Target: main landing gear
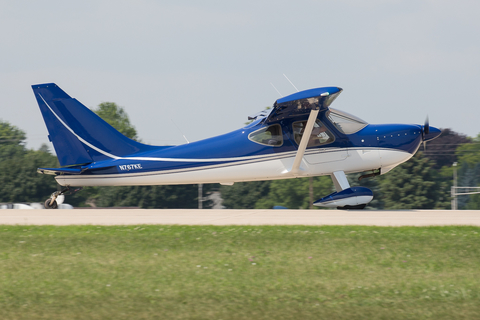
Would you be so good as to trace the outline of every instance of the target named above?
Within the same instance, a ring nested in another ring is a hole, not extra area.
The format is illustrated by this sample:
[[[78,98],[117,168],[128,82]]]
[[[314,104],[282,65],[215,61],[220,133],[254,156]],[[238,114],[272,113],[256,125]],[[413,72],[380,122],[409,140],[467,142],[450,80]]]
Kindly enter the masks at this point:
[[[361,210],[365,208],[367,204],[362,204],[358,205],[354,205],[338,206],[337,209],[340,210]]]
[[[81,190],[83,188],[82,187],[71,190],[68,186],[63,188],[61,189],[63,190],[52,193],[51,197],[46,200],[44,204],[46,210],[47,209],[57,209],[59,204],[62,204],[66,195],[70,195],[75,193]]]

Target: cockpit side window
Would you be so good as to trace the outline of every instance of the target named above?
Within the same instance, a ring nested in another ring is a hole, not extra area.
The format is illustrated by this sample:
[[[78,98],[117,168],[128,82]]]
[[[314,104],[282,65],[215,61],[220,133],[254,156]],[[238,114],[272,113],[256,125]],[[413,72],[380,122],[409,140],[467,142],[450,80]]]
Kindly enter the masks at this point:
[[[307,147],[312,147],[330,143],[334,141],[335,139],[334,135],[317,119],[314,124],[312,132],[308,142]],[[295,142],[299,145],[303,136],[304,131],[307,123],[306,119],[305,121],[297,121],[292,124],[293,132]]]
[[[278,147],[283,145],[283,135],[280,124],[275,124],[258,130],[249,134],[248,138],[252,141],[264,145],[273,146]]]
[[[338,110],[331,108],[327,115],[328,119],[332,122],[339,131],[345,134],[352,134],[359,131],[369,124],[361,119],[348,113]]]

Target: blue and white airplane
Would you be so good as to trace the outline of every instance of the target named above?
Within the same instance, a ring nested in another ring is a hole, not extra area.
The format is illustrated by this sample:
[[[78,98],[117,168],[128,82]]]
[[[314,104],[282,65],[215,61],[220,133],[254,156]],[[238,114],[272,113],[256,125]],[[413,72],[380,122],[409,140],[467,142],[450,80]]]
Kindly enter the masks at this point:
[[[187,144],[175,146],[155,146],[139,143],[124,136],[77,100],[72,98],[54,83],[32,86],[60,164],[61,168],[39,168],[38,173],[55,175],[56,181],[65,188],[61,191],[54,192],[45,202],[45,208],[57,208],[57,197],[69,193],[72,187],[97,186],[165,185],[182,184],[217,183],[231,185],[236,182],[282,179],[330,175],[337,191],[313,203],[318,206],[345,209],[363,209],[373,198],[372,190],[364,187],[350,187],[346,174],[366,172],[361,178],[384,174],[411,158],[422,144],[439,136],[442,131],[428,125],[394,124],[369,124],[355,116],[329,107],[343,90],[337,87],[325,87],[306,90],[278,99],[271,110],[264,111],[248,118],[254,121],[242,128],[226,134]]]

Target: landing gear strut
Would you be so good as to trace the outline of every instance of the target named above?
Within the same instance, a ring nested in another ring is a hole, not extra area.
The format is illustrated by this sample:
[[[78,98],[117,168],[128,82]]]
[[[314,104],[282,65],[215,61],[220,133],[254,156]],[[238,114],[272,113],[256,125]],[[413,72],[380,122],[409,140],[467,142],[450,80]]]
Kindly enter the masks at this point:
[[[59,201],[61,197],[61,200],[60,204],[63,203],[63,199],[65,195],[70,195],[75,193],[81,190],[83,188],[70,189],[68,186],[61,189],[63,190],[60,191],[56,191],[52,193],[51,197],[46,200],[44,204],[46,210],[47,209],[57,209],[58,207],[57,198]]]

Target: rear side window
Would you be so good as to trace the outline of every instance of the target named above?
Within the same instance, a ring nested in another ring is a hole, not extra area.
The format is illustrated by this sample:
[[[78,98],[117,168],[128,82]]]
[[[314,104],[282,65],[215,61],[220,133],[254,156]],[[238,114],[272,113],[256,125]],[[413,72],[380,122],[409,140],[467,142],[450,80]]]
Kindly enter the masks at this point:
[[[252,141],[264,145],[279,147],[283,144],[283,136],[280,124],[276,124],[258,130],[249,134],[248,138]]]

